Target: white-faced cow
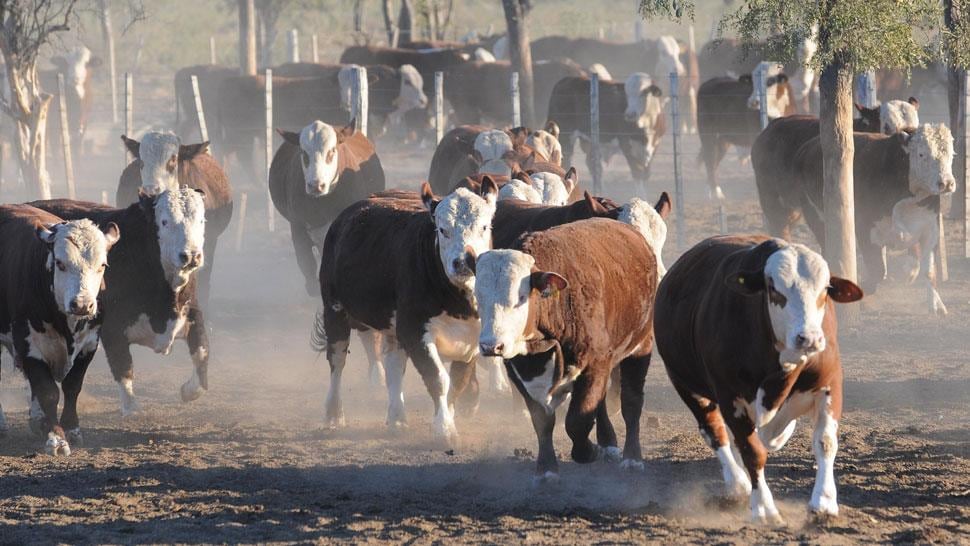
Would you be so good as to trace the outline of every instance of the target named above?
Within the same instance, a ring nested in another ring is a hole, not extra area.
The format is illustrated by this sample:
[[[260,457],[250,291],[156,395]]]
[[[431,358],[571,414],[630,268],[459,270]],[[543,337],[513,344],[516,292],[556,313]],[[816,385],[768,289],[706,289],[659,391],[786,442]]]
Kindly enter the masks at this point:
[[[204,195],[205,226],[192,224],[195,218],[187,219],[196,231],[188,234],[188,240],[183,244],[193,249],[194,255],[179,256],[173,255],[181,252],[182,242],[175,243],[169,262],[174,263],[180,258],[185,260],[183,267],[192,266],[190,272],[200,266],[198,285],[199,301],[202,307],[207,307],[211,290],[211,279],[218,238],[228,228],[233,212],[232,190],[226,173],[215,159],[207,153],[209,143],[182,145],[178,137],[169,132],[152,132],[145,134],[141,142],[122,136],[122,140],[135,159],[122,172],[116,194],[116,205],[122,208],[139,201],[139,194],[157,195],[164,191],[185,188],[197,190]],[[178,228],[172,223],[161,227],[162,231]],[[186,273],[182,278],[183,284],[189,280]],[[183,205],[191,207],[191,203],[187,202]]]
[[[104,229],[111,224],[117,224],[126,236],[107,253],[111,266],[105,275],[106,287],[101,296],[102,306],[100,335],[110,370],[119,387],[121,416],[129,416],[139,408],[134,393],[134,372],[130,344],[146,346],[159,354],[168,355],[176,338],[185,338],[194,366],[192,376],[180,388],[182,401],[196,400],[208,386],[207,377],[209,346],[203,312],[196,295],[197,272],[203,261],[205,209],[201,191],[189,188],[176,188],[155,194],[141,192],[137,202],[122,209],[94,203],[65,200],[39,201],[31,204],[65,219],[89,219]]]
[[[422,187],[421,199],[409,192],[391,192],[360,201],[344,210],[333,223],[324,243],[319,279],[324,311],[316,319],[314,340],[318,350],[326,350],[331,367],[331,381],[326,403],[326,420],[333,426],[344,422],[340,391],[341,378],[346,359],[350,330],[374,330],[380,333],[389,399],[387,425],[393,427],[405,423],[402,383],[405,362],[409,357],[421,375],[434,403],[433,433],[436,439],[453,444],[457,439],[450,389],[451,375],[463,376],[473,370],[478,353],[479,322],[474,299],[474,267],[476,257],[492,247],[491,226],[498,188],[488,180],[479,195],[462,188],[440,200],[434,197],[427,182]],[[451,374],[446,366],[451,361]]]
[[[667,99],[662,97],[660,88],[652,84],[650,77],[642,73],[634,73],[624,82],[601,82],[599,89],[600,125],[600,137],[603,144],[617,141],[626,159],[633,177],[642,187],[648,178],[650,164],[666,129],[663,109]],[[579,138],[582,146],[588,151],[590,135],[590,103],[589,99],[590,79],[584,78],[566,78],[557,83],[550,99],[548,118],[560,127],[563,164],[570,164],[575,138]],[[587,164],[592,172],[591,154],[587,153]]]
[[[609,219],[593,218],[559,226],[520,238],[510,249],[494,250],[481,255],[476,264],[475,294],[482,322],[479,344],[482,355],[505,358],[509,377],[527,403],[539,443],[536,480],[541,482],[558,479],[558,463],[552,442],[556,408],[572,393],[566,418],[566,431],[572,441],[572,459],[585,464],[602,457],[623,461],[624,467],[642,467],[639,433],[639,423],[643,402],[643,387],[653,347],[653,301],[658,279],[655,249],[638,230]],[[625,446],[621,453],[606,410],[605,397],[611,370],[621,366],[622,411],[627,431]],[[595,422],[597,429],[597,443],[593,445],[588,436]]]
[[[829,515],[838,514],[837,494],[833,470],[838,443],[837,431],[842,409],[842,376],[834,304],[858,301],[863,291],[850,281],[832,276],[823,257],[803,246],[761,236],[724,236],[705,240],[688,251],[672,266],[658,288],[655,310],[656,343],[671,382],[696,419],[702,436],[717,454],[729,495],[743,498],[750,493],[751,518],[758,522],[781,522],[781,517],[769,490],[764,472],[767,452],[781,449],[793,433],[797,417],[811,413],[814,429],[812,445],[817,467],[815,484],[809,506],[813,512]]]
[[[385,179],[384,172],[372,142],[355,129],[355,121],[340,129],[319,121],[315,121],[298,132],[279,131],[284,140],[274,157],[270,168],[269,185],[272,200],[276,208],[289,223],[297,262],[303,275],[308,294],[315,296],[318,292],[318,265],[312,251],[313,247],[322,248],[328,226],[345,207],[384,189]]]
[[[895,226],[889,229],[897,234],[900,241],[921,239],[928,244],[937,234],[908,232],[915,225],[934,226],[939,201],[927,198],[954,192],[956,184],[952,169],[954,153],[953,139],[948,128],[942,124],[924,124],[911,135],[905,132],[888,135],[855,133],[854,180],[856,236],[864,267],[863,288],[867,294],[874,294],[878,285],[887,276],[881,250],[887,243],[885,235],[873,238],[875,232],[885,232],[887,223],[891,222],[896,206],[902,201],[924,203],[919,208],[908,212],[909,217],[919,211],[926,221],[908,220],[909,227]],[[801,199],[800,206],[806,222],[821,245],[825,249],[822,160],[820,137],[815,137],[801,147],[793,159],[794,184]],[[932,275],[933,247],[924,249],[921,244],[922,256],[921,268],[926,280],[927,299],[931,313],[946,314],[946,309],[935,287],[935,279]]]
[[[121,238],[118,225],[108,224],[103,231],[89,220],[63,221],[58,217],[28,205],[0,205],[0,262],[4,272],[0,290],[0,342],[14,358],[14,365],[23,371],[29,384],[31,397],[30,414],[31,429],[46,438],[46,451],[53,455],[70,455],[70,443],[79,444],[82,440],[77,411],[77,400],[86,370],[97,349],[100,312],[99,296],[108,262],[108,250]],[[59,420],[57,413],[60,394],[57,382],[64,393],[64,408]],[[0,428],[6,428],[5,420],[0,416]]]

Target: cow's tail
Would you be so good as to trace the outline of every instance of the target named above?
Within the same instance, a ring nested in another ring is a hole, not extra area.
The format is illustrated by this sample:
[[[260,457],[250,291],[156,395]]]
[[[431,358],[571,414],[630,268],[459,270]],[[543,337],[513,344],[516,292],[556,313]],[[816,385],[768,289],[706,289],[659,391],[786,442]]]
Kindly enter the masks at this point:
[[[310,336],[310,344],[312,349],[317,352],[324,352],[327,347],[327,339],[324,318],[324,311],[322,308],[316,312],[314,322]]]

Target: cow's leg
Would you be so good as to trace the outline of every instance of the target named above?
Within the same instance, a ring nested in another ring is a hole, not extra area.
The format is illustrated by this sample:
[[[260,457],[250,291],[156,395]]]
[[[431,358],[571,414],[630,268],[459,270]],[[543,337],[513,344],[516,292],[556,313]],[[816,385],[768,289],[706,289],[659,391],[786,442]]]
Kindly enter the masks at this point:
[[[714,451],[721,466],[727,494],[730,497],[740,499],[749,495],[751,490],[751,483],[742,466],[741,457],[733,455],[736,451],[720,410],[716,402],[706,396],[692,392],[684,386],[675,382],[675,389],[697,421],[700,434],[705,441]]]
[[[640,442],[640,422],[643,410],[645,379],[650,365],[651,353],[641,356],[634,356],[624,359],[618,367],[621,373],[621,409],[626,428],[625,446],[624,446],[622,467],[632,469],[643,469],[642,454]]]
[[[920,239],[920,244],[922,252],[920,268],[925,278],[930,313],[940,316],[944,316],[949,313],[941,298],[937,290],[937,273],[935,265],[935,257],[936,247],[939,240],[939,235],[935,227],[930,230],[933,233],[925,234]]]
[[[313,243],[309,233],[306,227],[297,223],[291,222],[290,225],[291,236],[298,266],[305,279],[305,287],[308,294],[312,297],[320,297],[320,291],[317,261],[313,253]]]
[[[605,395],[606,385],[609,373],[606,369],[597,370],[598,367],[604,367],[602,363],[596,363],[587,368],[577,379],[572,392],[572,396],[565,420],[566,431],[573,444],[571,454],[573,460],[579,463],[590,463],[596,460],[600,454],[600,449],[589,440],[589,434],[593,427],[598,408]]]
[[[756,422],[759,437],[768,451],[773,452],[780,450],[787,442],[795,430],[797,418],[811,410],[814,401],[813,396],[807,393],[795,392],[781,403],[779,407],[771,408],[765,407],[764,403],[765,389],[758,389],[755,402]]]
[[[488,370],[490,390],[494,392],[505,393],[511,392],[511,388],[508,381],[508,378],[502,358],[480,357],[479,361]]]
[[[91,350],[77,355],[74,360],[74,364],[62,383],[62,388],[64,395],[64,404],[60,420],[60,425],[66,432],[66,440],[72,445],[83,445],[83,438],[79,424],[79,418],[77,412],[77,401],[87,369],[96,352],[96,346]]]
[[[123,328],[106,325],[101,326],[101,340],[109,367],[113,376],[119,387],[119,395],[120,409],[122,417],[129,417],[140,408],[133,392],[133,365],[129,342],[123,332]]]
[[[370,329],[358,331],[358,334],[368,360],[369,368],[369,381],[372,386],[381,386],[385,384],[385,372],[381,349],[382,343],[382,338],[381,333],[375,330]]]
[[[705,166],[709,188],[709,199],[723,200],[724,196],[717,180],[717,167],[726,154],[728,147],[728,143],[712,135],[702,138],[702,150],[701,154]]]
[[[887,275],[882,256],[882,248],[870,242],[863,239],[857,239],[859,242],[859,251],[862,258],[864,274],[862,280],[862,287],[865,294],[870,295],[875,294],[879,284]]]
[[[388,395],[388,408],[386,424],[391,429],[406,427],[407,423],[403,395],[403,379],[407,361],[407,356],[404,350],[398,345],[396,335],[393,330],[382,331],[381,337],[382,343],[381,349],[386,375],[386,383]]]
[[[207,373],[209,356],[209,343],[205,326],[203,311],[197,307],[190,307],[187,314],[188,331],[186,336],[186,340],[193,363],[193,375],[181,386],[180,393],[183,402],[189,402],[198,399],[208,387]]]
[[[26,355],[22,360],[22,366],[31,390],[31,407],[30,418],[32,430],[47,438],[45,449],[49,455],[70,455],[70,447],[57,418],[57,411],[60,393],[47,362]]]
[[[449,374],[438,353],[436,345],[432,342],[420,339],[415,343],[404,346],[415,367],[421,375],[429,394],[434,402],[434,414],[432,426],[432,432],[436,440],[442,441],[446,444],[453,447],[457,442],[458,436],[454,420],[454,414],[448,400],[448,394],[451,382]]]
[[[555,410],[533,399],[518,375],[513,368],[513,360],[504,361],[510,380],[523,399],[528,409],[537,439],[538,449],[536,472],[533,481],[534,485],[559,482],[559,466],[553,442],[553,433],[556,419]]]
[[[325,421],[329,427],[333,428],[346,425],[340,394],[342,374],[346,361],[349,345],[350,327],[347,315],[341,310],[335,310],[333,305],[324,304],[324,326],[326,337],[326,351],[330,369],[330,379],[325,406]]]
[[[723,416],[726,423],[733,433],[735,445],[740,453],[743,464],[748,473],[752,486],[750,499],[751,517],[755,522],[782,524],[783,522],[766,482],[764,473],[767,456],[767,451],[762,444],[752,421],[742,407],[736,411]]]
[[[621,411],[622,407],[621,396],[621,378],[620,367],[618,366],[611,371],[610,379],[608,383],[606,398],[607,402],[607,406],[610,410],[610,413],[615,414]]]
[[[464,417],[473,416],[479,407],[479,387],[476,376],[476,360],[474,359],[470,362],[452,361],[450,371],[451,387],[448,397],[449,404],[458,409]]]
[[[842,396],[840,392],[833,392],[829,389],[823,389],[815,393],[815,427],[812,444],[817,468],[815,483],[809,506],[814,513],[834,516],[838,514],[837,494],[834,476],[834,466],[835,458],[838,448],[838,416],[834,408],[841,405],[841,401],[835,401],[833,397]]]
[[[611,462],[619,462],[622,457],[622,452],[617,446],[618,442],[616,433],[611,421],[608,408],[605,397],[597,407],[595,422],[597,444],[606,461]]]
[[[1,405],[0,406],[0,438],[4,437],[9,431],[9,425],[7,421]],[[0,362],[0,370],[2,370],[2,362]],[[2,353],[2,349],[0,349],[0,353]]]

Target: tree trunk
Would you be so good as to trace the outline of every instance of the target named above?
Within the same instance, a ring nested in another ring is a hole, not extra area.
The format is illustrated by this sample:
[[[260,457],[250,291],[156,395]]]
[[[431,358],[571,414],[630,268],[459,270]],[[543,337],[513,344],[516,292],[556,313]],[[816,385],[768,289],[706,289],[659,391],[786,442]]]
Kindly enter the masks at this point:
[[[364,17],[363,0],[355,0],[353,13],[354,17],[353,23],[355,32],[359,34],[363,32],[364,21]]]
[[[382,11],[387,37],[387,41],[388,47],[395,47],[394,36],[395,23],[392,16],[392,0],[382,0]]]
[[[46,133],[48,112],[53,96],[40,91],[35,67],[23,72],[17,68],[17,59],[7,55],[7,76],[10,87],[11,99],[7,113],[15,124],[13,148],[31,198],[44,199],[52,199],[50,177],[46,166],[47,150],[47,140]]]
[[[239,56],[240,68],[243,75],[256,75],[257,71],[256,42],[255,0],[238,0],[239,22]]]
[[[820,79],[820,139],[822,146],[823,174],[823,201],[825,224],[825,243],[824,253],[832,274],[856,281],[857,277],[854,202],[853,163],[854,155],[852,90],[853,74],[843,56],[837,54],[835,59],[823,69]],[[857,315],[855,306],[845,307],[844,315]]]
[[[948,71],[948,101],[950,125],[955,141],[956,152],[953,167],[957,181],[957,189],[951,201],[952,205],[949,212],[951,218],[963,218],[965,213],[965,196],[967,180],[965,175],[967,158],[965,154],[966,147],[964,143],[966,130],[964,126],[964,118],[960,111],[960,103],[964,92],[964,70],[949,66]],[[953,0],[945,0],[944,21],[947,30],[954,31],[963,14],[959,6],[954,6]]]
[[[536,119],[534,109],[534,83],[530,43],[527,17],[528,13],[527,2],[523,0],[502,0],[507,25],[510,50],[511,70],[519,72],[520,102],[521,119],[524,126],[534,126]]]
[[[116,61],[115,48],[110,10],[107,0],[99,0],[99,5],[101,13],[101,26],[104,44],[105,52],[107,56],[109,73],[113,123],[117,125],[119,121],[119,112],[118,105],[117,84]]]
[[[409,44],[413,39],[413,9],[411,0],[402,0],[398,19],[399,35],[399,46]]]

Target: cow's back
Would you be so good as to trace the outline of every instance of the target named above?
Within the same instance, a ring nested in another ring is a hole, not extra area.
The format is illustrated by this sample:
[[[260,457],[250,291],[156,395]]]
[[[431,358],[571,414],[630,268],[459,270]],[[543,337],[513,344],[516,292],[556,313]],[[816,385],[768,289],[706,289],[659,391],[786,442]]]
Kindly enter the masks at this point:
[[[759,195],[763,196],[772,195],[778,205],[798,206],[797,196],[794,192],[793,160],[799,147],[819,134],[819,119],[809,115],[795,115],[775,119],[756,137],[751,149],[751,160]]]
[[[480,125],[465,125],[456,127],[445,134],[435,150],[431,160],[428,179],[434,193],[443,195],[450,191],[455,182],[478,171],[479,164],[474,155],[474,143],[477,136],[488,128]]]
[[[597,214],[587,203],[578,201],[564,206],[553,206],[538,204],[513,199],[498,201],[493,222],[493,248],[510,248],[519,237],[527,233],[543,231],[557,226],[590,218]],[[617,217],[619,212],[604,211],[604,217]]]

